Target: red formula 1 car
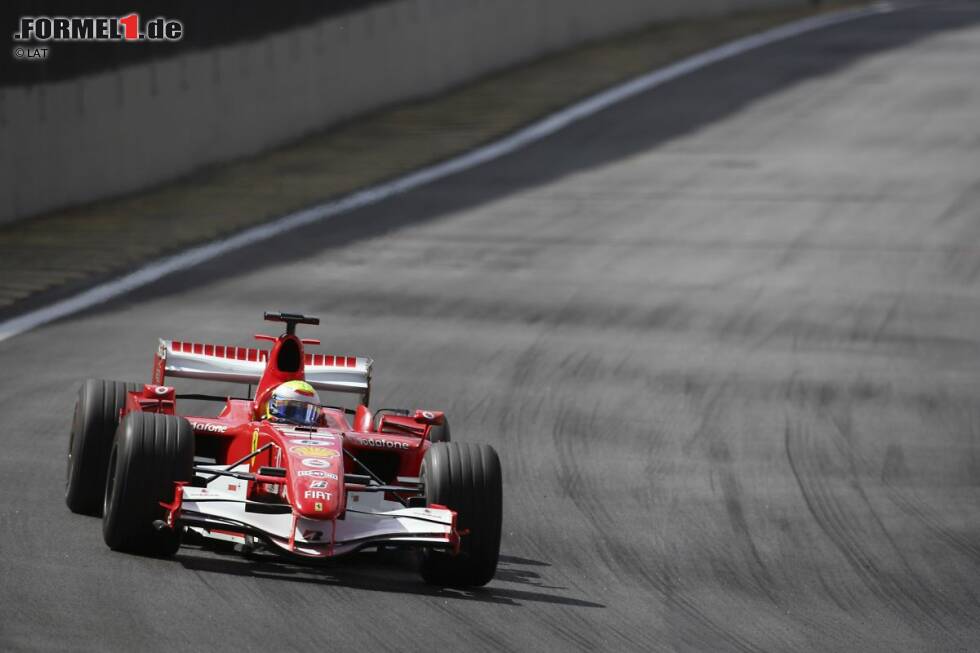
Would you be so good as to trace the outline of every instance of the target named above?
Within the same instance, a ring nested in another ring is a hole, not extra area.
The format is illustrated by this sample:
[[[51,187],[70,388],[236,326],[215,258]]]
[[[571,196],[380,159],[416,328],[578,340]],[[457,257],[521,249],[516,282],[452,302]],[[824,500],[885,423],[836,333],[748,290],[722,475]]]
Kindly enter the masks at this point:
[[[500,462],[491,446],[450,442],[449,424],[441,411],[368,409],[372,362],[368,358],[306,353],[303,346],[320,342],[296,337],[296,324],[320,324],[317,318],[285,313],[266,313],[265,319],[285,323],[286,331],[278,337],[259,335],[255,338],[273,343],[269,350],[176,341],[160,341],[150,385],[88,379],[79,390],[69,444],[65,501],[73,512],[102,515],[104,539],[111,549],[154,555],[173,555],[187,530],[204,537],[236,542],[243,551],[264,550],[302,558],[326,558],[373,546],[409,546],[421,549],[421,573],[428,582],[444,585],[484,585],[495,575],[501,531],[502,496]],[[322,391],[355,393],[359,400],[356,410],[322,406],[308,425],[266,418],[262,408],[279,385],[299,379]],[[254,396],[238,399],[196,394],[179,394],[165,382],[168,376],[256,385]],[[177,416],[179,399],[221,401],[224,408],[214,417]]]

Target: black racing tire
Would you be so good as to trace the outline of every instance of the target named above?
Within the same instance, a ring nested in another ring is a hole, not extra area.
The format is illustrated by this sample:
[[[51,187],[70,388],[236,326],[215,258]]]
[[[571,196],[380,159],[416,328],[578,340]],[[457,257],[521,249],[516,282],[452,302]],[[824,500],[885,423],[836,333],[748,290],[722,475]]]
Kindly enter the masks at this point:
[[[428,435],[430,442],[434,443],[451,441],[451,432],[448,418],[444,417],[443,419],[443,423],[438,425],[432,425],[429,430]]]
[[[161,501],[170,502],[174,496],[176,481],[191,481],[193,474],[194,438],[192,426],[185,418],[154,413],[135,412],[126,416],[119,425],[111,451],[105,489],[103,516],[103,534],[106,544],[113,550],[156,556],[168,556],[176,552],[180,544],[180,527],[156,530],[153,521],[166,518],[166,510],[159,505]]]
[[[459,555],[428,549],[422,551],[420,570],[425,581],[434,585],[456,587],[483,586],[494,577],[498,561],[501,533],[502,511],[502,486],[500,461],[494,449],[488,445],[452,442],[432,444],[424,457],[420,473],[427,505],[440,504],[457,511],[457,530],[469,532],[462,536]]]
[[[97,516],[101,514],[109,454],[120,417],[120,411],[125,405],[127,392],[140,390],[141,384],[107,380],[88,379],[80,387],[75,405],[68,446],[65,491],[66,504],[72,512]]]

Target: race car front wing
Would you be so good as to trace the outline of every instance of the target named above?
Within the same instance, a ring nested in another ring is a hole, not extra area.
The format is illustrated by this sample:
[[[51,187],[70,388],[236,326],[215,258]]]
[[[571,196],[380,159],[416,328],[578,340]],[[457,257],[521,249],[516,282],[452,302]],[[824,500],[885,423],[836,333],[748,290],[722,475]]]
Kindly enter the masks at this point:
[[[272,546],[283,553],[315,558],[325,558],[353,552],[370,545],[386,544],[398,546],[428,547],[454,552],[459,551],[460,535],[456,527],[456,512],[443,506],[405,507],[398,503],[385,500],[383,491],[348,491],[347,507],[341,518],[328,520],[311,519],[295,514],[289,504],[272,504],[247,500],[245,495],[247,483],[241,481],[229,483],[227,477],[221,476],[211,480],[206,487],[196,487],[181,483],[176,484],[174,499],[171,503],[160,503],[167,511],[166,519],[155,522],[157,528],[189,528],[206,537],[244,543],[253,538]]]

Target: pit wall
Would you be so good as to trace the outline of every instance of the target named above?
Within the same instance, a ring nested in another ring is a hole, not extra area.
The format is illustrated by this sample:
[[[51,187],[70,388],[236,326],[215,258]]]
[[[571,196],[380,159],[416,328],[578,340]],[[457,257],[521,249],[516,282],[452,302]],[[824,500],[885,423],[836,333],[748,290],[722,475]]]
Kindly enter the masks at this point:
[[[256,153],[381,106],[430,95],[496,70],[591,40],[635,30],[650,23],[702,16],[715,16],[765,7],[803,5],[804,0],[396,0],[249,42],[200,50],[70,80],[32,86],[0,88],[0,223],[66,206],[130,192],[179,177],[200,167]],[[12,60],[10,65],[33,65]]]

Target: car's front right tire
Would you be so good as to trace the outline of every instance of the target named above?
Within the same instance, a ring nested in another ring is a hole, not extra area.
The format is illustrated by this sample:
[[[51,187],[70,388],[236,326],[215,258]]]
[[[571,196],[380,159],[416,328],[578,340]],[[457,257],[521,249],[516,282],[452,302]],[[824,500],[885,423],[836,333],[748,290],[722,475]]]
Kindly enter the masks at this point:
[[[127,392],[138,391],[142,384],[88,378],[81,386],[75,406],[68,446],[65,492],[66,504],[72,512],[98,516],[102,508],[108,458],[120,417],[120,412],[125,406]]]
[[[174,554],[181,544],[179,528],[156,529],[152,523],[166,517],[166,511],[159,503],[173,500],[176,481],[191,481],[193,474],[194,439],[192,426],[185,418],[154,413],[135,412],[126,416],[119,425],[110,454],[105,487],[103,515],[103,533],[106,544],[112,549],[147,555],[165,556]]]

